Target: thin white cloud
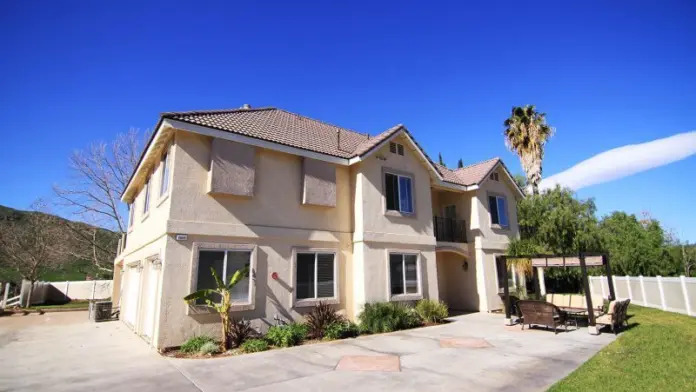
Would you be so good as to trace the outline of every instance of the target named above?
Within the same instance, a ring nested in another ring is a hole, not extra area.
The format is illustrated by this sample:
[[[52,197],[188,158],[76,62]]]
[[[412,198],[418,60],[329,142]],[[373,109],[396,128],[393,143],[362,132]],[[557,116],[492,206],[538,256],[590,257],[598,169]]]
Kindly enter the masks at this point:
[[[554,188],[556,184],[576,190],[589,186],[608,182],[684,159],[696,153],[696,130],[644,143],[629,145],[605,151],[579,163],[562,172],[543,179],[540,185],[540,189]]]

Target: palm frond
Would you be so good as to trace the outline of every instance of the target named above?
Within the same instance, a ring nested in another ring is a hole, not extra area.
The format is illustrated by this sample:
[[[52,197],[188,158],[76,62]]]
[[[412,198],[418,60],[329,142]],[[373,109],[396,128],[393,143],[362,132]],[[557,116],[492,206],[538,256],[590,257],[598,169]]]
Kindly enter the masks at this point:
[[[231,289],[233,287],[238,283],[249,275],[249,267],[247,266],[242,269],[236,271],[232,276],[227,286],[228,289]]]
[[[224,288],[225,286],[224,282],[220,279],[213,267],[210,268],[210,269],[215,281],[218,288]]]
[[[213,289],[202,289],[185,296],[184,299],[185,301],[190,303],[200,299],[209,300],[209,299],[213,293],[214,294],[218,292],[217,291]]]

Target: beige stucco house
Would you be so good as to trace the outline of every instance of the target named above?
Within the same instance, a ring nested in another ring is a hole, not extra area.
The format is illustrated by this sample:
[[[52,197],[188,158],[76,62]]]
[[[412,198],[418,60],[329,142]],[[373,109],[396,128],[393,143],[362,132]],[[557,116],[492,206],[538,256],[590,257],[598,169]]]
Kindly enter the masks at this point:
[[[485,312],[501,308],[494,255],[504,252],[510,239],[518,235],[515,201],[524,196],[499,158],[454,170],[433,163],[404,126],[398,125],[373,137],[278,109],[246,107],[234,110],[163,113],[121,200],[130,205],[129,230],[122,240],[115,263],[113,301],[120,306],[122,320],[157,349],[179,345],[193,335],[218,333],[219,317],[202,305],[187,305],[182,298],[194,290],[212,285],[211,266],[223,277],[248,264],[252,270],[250,278],[233,289],[234,317],[249,319],[261,330],[280,321],[294,320],[319,301],[331,303],[353,320],[365,303],[377,301],[412,301],[424,298],[444,300],[452,309]]]

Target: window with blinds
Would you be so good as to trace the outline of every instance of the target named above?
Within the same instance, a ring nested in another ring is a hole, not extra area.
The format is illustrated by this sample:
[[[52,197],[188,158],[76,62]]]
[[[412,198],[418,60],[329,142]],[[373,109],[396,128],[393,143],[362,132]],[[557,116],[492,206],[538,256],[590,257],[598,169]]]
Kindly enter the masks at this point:
[[[296,280],[295,284],[296,292],[296,299],[300,300],[305,299],[312,299],[333,298],[336,296],[335,291],[335,253],[309,252],[298,252],[296,256]]]
[[[211,272],[211,267],[215,272],[225,283],[229,283],[230,279],[234,274],[237,271],[250,266],[251,255],[251,251],[245,250],[241,251],[233,250],[200,250],[198,260],[197,282],[196,289],[198,290],[207,288],[212,289],[218,287]],[[232,303],[250,303],[250,279],[247,277],[235,285],[230,292]],[[214,296],[214,301],[219,303],[222,299],[218,296]],[[198,300],[197,304],[206,305],[205,300]]]
[[[420,293],[418,274],[417,254],[410,254],[390,253],[389,257],[390,291],[391,295],[414,294]]]

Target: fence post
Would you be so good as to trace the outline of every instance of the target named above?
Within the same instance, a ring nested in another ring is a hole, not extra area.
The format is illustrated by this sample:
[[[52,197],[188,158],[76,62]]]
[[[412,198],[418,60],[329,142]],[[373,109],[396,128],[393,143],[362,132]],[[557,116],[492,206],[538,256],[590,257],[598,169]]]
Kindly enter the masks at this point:
[[[628,295],[630,300],[633,301],[633,297],[631,285],[631,277],[627,275],[625,276],[628,291]]]
[[[2,308],[6,307],[7,302],[9,295],[10,284],[8,281],[5,285],[4,293],[3,295],[3,299],[1,305]]]
[[[602,293],[602,294],[603,299],[607,299],[606,290],[603,283],[606,278],[605,276],[601,276],[600,285]]]
[[[93,297],[90,299],[94,300],[95,296],[96,286],[97,282],[98,281],[94,280],[93,288],[91,297]]]
[[[69,283],[71,282],[67,281],[65,283],[65,289],[64,296],[66,301],[69,301]]]
[[[649,303],[647,298],[644,284],[644,279],[642,275],[639,275],[639,279],[640,283],[642,298],[643,305],[648,306]]]
[[[686,309],[686,314],[690,316],[694,315],[694,312],[692,311],[686,283],[686,279],[684,275],[681,275],[680,278],[682,291],[683,293]]]
[[[657,279],[660,296],[662,309],[665,310],[667,309],[666,304],[662,279],[662,277],[658,275],[659,276],[656,276]]]

